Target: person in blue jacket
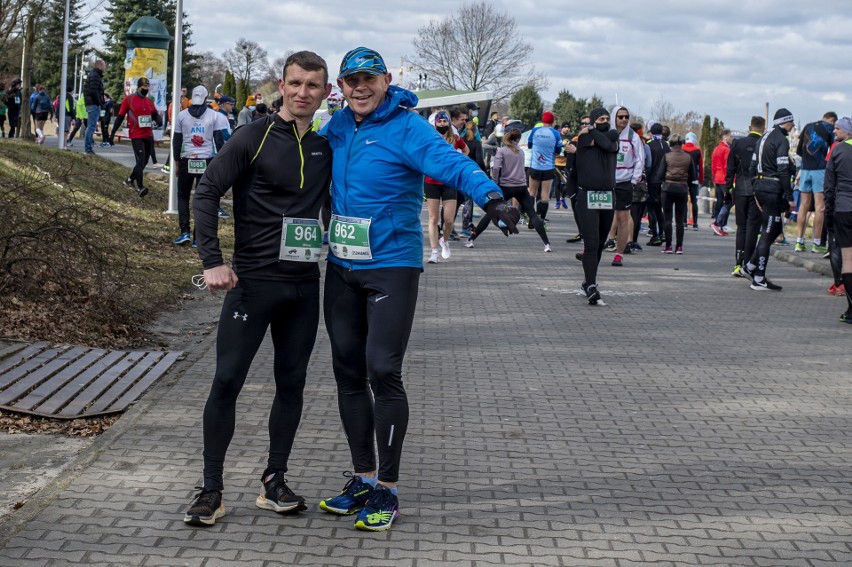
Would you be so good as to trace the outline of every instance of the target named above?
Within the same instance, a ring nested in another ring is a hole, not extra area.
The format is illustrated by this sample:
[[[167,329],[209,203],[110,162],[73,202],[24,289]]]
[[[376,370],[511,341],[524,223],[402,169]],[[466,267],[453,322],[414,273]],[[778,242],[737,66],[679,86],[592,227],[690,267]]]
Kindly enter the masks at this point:
[[[467,194],[491,216],[505,234],[517,233],[518,211],[506,203],[501,192],[476,163],[453,149],[424,118],[412,110],[419,100],[415,94],[391,84],[392,78],[379,52],[361,46],[344,55],[337,81],[349,106],[335,113],[324,130],[333,153],[332,191],[332,215],[329,230],[329,251],[324,294],[324,317],[331,344],[333,368],[338,390],[338,404],[354,467],[354,474],[338,496],[320,501],[320,509],[337,514],[358,514],[354,527],[374,531],[387,530],[399,514],[396,487],[409,410],[401,370],[416,306],[419,278],[424,266],[421,220],[424,174]]]

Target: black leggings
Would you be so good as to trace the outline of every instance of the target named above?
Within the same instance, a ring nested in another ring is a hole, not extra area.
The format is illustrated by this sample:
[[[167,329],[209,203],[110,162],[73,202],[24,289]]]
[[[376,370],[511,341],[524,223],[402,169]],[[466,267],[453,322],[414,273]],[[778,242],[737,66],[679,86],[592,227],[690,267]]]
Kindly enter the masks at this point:
[[[0,118],[0,137],[5,137],[5,129],[6,115],[1,113]]]
[[[633,225],[632,242],[637,243],[641,225],[642,218],[647,210],[647,206],[646,202],[633,202],[630,209]]]
[[[756,192],[755,196],[762,209],[761,214],[760,237],[750,260],[751,264],[756,266],[754,273],[756,279],[761,282],[765,276],[766,269],[771,246],[783,229],[783,223],[781,217],[782,211],[786,209],[783,197],[774,193]]]
[[[614,209],[588,209],[587,190],[580,188],[577,195],[576,215],[580,230],[583,236],[584,250],[582,262],[583,266],[585,284],[596,284],[596,276],[599,262],[611,227],[614,214]]]
[[[402,446],[408,425],[409,407],[402,379],[402,365],[412,326],[418,293],[418,284],[421,270],[417,268],[393,268],[349,270],[329,261],[326,274],[324,296],[324,318],[331,344],[333,369],[337,385],[339,412],[350,449],[355,473],[364,473],[376,470],[376,445],[378,449],[378,479],[383,482],[398,482]]]
[[[154,140],[151,136],[150,138],[141,138],[131,139],[132,148],[135,156],[136,162],[135,166],[131,172],[130,179],[136,181],[137,187],[141,189],[144,185],[143,176],[143,172],[149,158],[153,154],[154,146]]]
[[[761,213],[757,206],[753,195],[734,195],[735,211],[735,221],[737,226],[736,239],[735,260],[737,265],[742,265],[744,261],[748,261],[754,252],[758,239],[761,223]]]
[[[664,234],[664,229],[665,219],[662,206],[662,190],[660,184],[649,184],[648,189],[648,194],[647,205],[649,221],[649,231],[653,237],[662,238]]]
[[[75,119],[75,126],[68,135],[68,142],[72,142],[78,131],[80,131],[81,127],[88,122],[86,119]]]
[[[672,239],[673,219],[676,226],[676,247],[682,247],[685,227],[685,223],[687,211],[687,199],[690,193],[671,193],[668,191],[663,191],[663,207],[665,218],[665,224],[664,229],[666,246],[672,246]]]
[[[536,213],[534,205],[533,198],[529,193],[527,187],[523,186],[508,187],[504,186],[499,186],[503,193],[505,200],[517,199],[522,213],[526,213],[529,217],[536,231],[544,244],[549,244],[549,240],[543,223]],[[491,223],[492,219],[488,214],[484,214],[481,218],[472,235],[470,240],[475,240]]]
[[[7,111],[7,115],[9,123],[9,132],[8,137],[11,138],[20,137],[21,134],[20,129],[20,114],[16,115],[13,113]]]
[[[177,206],[178,212],[179,228],[181,233],[190,232],[190,204],[191,194],[194,187],[204,174],[197,174],[189,173],[188,168],[188,159],[184,158],[178,164],[177,189],[178,193]],[[205,160],[208,164],[212,158]]]
[[[826,242],[828,246],[830,255],[829,259],[835,286],[839,286],[843,283],[842,276],[842,255],[840,246],[838,246],[834,236],[834,231],[831,229],[828,233]]]
[[[206,490],[223,490],[223,471],[226,452],[234,433],[236,400],[245,381],[253,359],[265,335],[270,327],[274,350],[274,376],[276,389],[268,424],[270,447],[266,475],[272,472],[286,472],[288,459],[302,414],[303,394],[308,363],[315,342],[319,317],[319,281],[289,282],[285,281],[252,279],[242,276],[235,288],[226,294],[218,326],[216,371],[203,415],[204,443],[204,486]]]

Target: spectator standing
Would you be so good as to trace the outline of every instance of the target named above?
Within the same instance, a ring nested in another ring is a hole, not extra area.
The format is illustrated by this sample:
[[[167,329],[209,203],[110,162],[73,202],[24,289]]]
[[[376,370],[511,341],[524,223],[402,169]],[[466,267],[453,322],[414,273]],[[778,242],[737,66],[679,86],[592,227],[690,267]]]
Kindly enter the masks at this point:
[[[689,216],[691,212],[693,230],[698,230],[698,199],[699,189],[704,183],[704,165],[703,152],[697,144],[698,140],[696,133],[688,132],[684,138],[683,151],[689,155],[693,162],[697,176],[696,181],[689,184],[689,209],[686,211]]]
[[[99,58],[87,75],[83,89],[83,96],[86,108],[86,129],[84,141],[84,145],[85,153],[91,155],[95,153],[93,148],[94,142],[94,134],[101,115],[101,108],[104,102],[104,90],[103,75],[107,64]]]
[[[715,190],[715,202],[713,210],[713,221],[710,226],[714,233],[719,236],[725,236],[727,233],[724,228],[727,222],[727,210],[724,205],[727,201],[727,195],[726,176],[728,159],[730,154],[730,145],[732,137],[729,129],[722,130],[720,142],[713,151],[711,157],[711,168]],[[724,208],[725,212],[725,217],[721,219],[721,214]]]
[[[839,143],[831,149],[826,168],[824,181],[825,207],[824,213],[830,229],[834,233],[835,243],[840,249],[842,261],[841,270],[842,285],[847,299],[848,308],[840,317],[841,322],[852,323],[852,119],[845,117],[835,122],[834,136]]]
[[[9,123],[9,131],[8,138],[20,137],[20,116],[22,105],[21,79],[16,79],[11,82],[10,88],[6,93],[4,98],[7,109],[6,113]]]
[[[809,212],[812,202],[814,206],[813,229],[813,244],[810,252],[824,254],[828,251],[821,239],[823,224],[824,196],[823,192],[827,153],[834,140],[834,125],[837,120],[837,114],[830,111],[825,113],[820,121],[807,124],[800,135],[796,153],[802,160],[799,184],[800,199],[797,217],[797,235],[795,251],[800,252],[806,251],[804,234],[807,227]]]

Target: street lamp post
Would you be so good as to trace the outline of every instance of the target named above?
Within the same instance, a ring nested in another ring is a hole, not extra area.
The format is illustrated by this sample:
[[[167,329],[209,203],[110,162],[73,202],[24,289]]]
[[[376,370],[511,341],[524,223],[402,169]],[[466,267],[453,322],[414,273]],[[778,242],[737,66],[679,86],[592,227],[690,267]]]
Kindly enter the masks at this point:
[[[178,115],[181,110],[181,88],[182,78],[181,74],[182,60],[182,0],[176,0],[176,11],[174,41],[173,74],[172,112],[170,117],[171,125],[171,130],[169,148],[170,154],[174,153],[171,148],[177,123]],[[172,163],[168,173],[169,185],[169,194],[167,214],[177,214],[177,184],[176,173],[179,168],[180,163]]]
[[[70,0],[65,0],[65,16],[63,38],[62,65],[61,70],[61,82],[58,106],[59,114],[58,135],[58,149],[65,149],[65,126],[66,108],[67,86],[68,56],[69,29],[70,11]]]

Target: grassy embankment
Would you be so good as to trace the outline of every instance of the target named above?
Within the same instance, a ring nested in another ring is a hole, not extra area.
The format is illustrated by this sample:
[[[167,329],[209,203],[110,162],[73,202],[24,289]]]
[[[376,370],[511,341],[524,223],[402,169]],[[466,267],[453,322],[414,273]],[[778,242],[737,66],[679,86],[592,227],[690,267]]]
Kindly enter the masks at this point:
[[[0,337],[121,348],[147,344],[143,328],[162,310],[175,305],[190,287],[190,277],[202,270],[195,250],[170,244],[177,233],[176,217],[162,213],[167,208],[168,190],[166,182],[150,179],[150,193],[143,199],[122,183],[129,170],[107,159],[45,148],[30,143],[4,140],[0,144],[0,308],[4,315],[0,320]],[[233,224],[227,223],[220,230],[224,248],[231,249]]]

